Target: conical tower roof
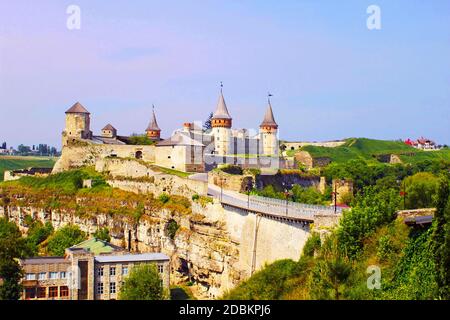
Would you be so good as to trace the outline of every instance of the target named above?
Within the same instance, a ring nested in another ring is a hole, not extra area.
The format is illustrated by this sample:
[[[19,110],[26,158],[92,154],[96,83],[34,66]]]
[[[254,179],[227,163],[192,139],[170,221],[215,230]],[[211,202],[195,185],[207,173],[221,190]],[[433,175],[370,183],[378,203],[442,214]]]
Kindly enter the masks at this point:
[[[78,102],[77,101],[74,105],[65,112],[66,114],[69,113],[83,113],[90,114],[88,110],[85,108]]]
[[[152,117],[148,126],[146,130],[147,131],[161,131],[161,130],[158,125],[157,122],[154,110],[154,106],[153,105],[152,116]]]
[[[215,111],[213,115],[212,119],[232,119],[228,111],[223,95],[222,89],[221,88],[219,99],[216,110]]]
[[[268,104],[264,118],[260,126],[263,127],[263,126],[267,126],[278,127],[278,126],[274,118],[274,117],[270,100],[269,98],[268,103]]]

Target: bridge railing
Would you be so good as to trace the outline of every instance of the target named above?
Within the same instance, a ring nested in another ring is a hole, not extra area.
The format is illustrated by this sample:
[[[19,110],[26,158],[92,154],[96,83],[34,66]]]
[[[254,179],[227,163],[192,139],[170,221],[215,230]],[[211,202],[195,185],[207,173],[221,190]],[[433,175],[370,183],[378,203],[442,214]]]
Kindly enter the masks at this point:
[[[289,202],[286,208],[286,201],[264,197],[254,196],[249,197],[246,202],[243,198],[238,198],[223,194],[221,199],[222,203],[228,204],[242,208],[284,217],[290,217],[300,219],[312,220],[315,214],[321,213],[328,214],[334,214],[334,209],[326,206],[311,205]],[[338,209],[337,214],[341,213],[342,209]]]
[[[335,212],[333,207],[318,205],[305,204],[289,201],[287,203],[288,211],[291,210],[302,214],[319,213],[328,213],[330,214]],[[273,206],[286,208],[286,200],[265,197],[259,196],[250,196],[250,202],[255,203],[260,203],[260,204]],[[336,214],[342,214],[342,208],[336,208]]]

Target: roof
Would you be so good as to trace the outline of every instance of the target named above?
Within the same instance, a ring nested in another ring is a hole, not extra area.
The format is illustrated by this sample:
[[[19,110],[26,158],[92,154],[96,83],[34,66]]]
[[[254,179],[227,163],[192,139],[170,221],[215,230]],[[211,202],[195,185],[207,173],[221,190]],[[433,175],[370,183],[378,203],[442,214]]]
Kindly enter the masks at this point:
[[[94,238],[89,239],[71,247],[69,248],[72,249],[84,249],[95,254],[111,253],[115,251],[122,251],[123,249],[108,242],[98,239],[94,237]]]
[[[124,262],[132,262],[155,261],[168,261],[170,260],[168,256],[164,254],[160,253],[143,253],[141,254],[136,254],[114,255],[103,255],[94,257],[95,261],[101,263]]]
[[[154,109],[154,107],[153,107],[151,120],[150,121],[149,125],[147,127],[146,131],[161,131],[161,130],[158,125],[155,114]]]
[[[223,95],[222,90],[221,90],[220,94],[219,99],[216,110],[213,115],[212,119],[232,119],[228,111]]]
[[[116,130],[111,124],[107,124],[102,130]]]
[[[205,145],[180,132],[176,132],[175,134],[168,139],[161,141],[156,145],[158,146],[205,146]]]
[[[69,113],[81,113],[90,114],[88,110],[78,102],[77,101],[74,105],[65,112],[66,114]]]
[[[261,126],[278,126],[274,118],[274,117],[270,100],[269,100],[265,115],[264,114],[264,118],[261,124]]]
[[[71,262],[63,257],[56,257],[52,256],[50,257],[34,257],[20,260],[22,265],[41,264],[50,264],[69,263]]]

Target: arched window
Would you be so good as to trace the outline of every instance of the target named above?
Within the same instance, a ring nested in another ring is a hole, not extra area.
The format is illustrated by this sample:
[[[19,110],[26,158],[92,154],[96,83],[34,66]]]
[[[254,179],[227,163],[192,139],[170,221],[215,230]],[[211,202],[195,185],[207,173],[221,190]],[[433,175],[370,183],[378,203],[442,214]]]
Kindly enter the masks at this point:
[[[142,151],[137,151],[135,154],[135,158],[138,159],[142,159]]]

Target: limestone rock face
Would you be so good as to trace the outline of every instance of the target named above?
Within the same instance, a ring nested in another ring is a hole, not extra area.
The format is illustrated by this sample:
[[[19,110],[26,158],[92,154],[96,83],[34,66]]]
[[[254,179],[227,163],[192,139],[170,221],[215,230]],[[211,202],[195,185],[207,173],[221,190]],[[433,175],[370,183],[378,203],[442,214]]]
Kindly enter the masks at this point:
[[[167,209],[163,209],[152,213],[148,207],[144,215],[137,224],[131,217],[116,215],[98,214],[87,217],[79,217],[72,211],[68,209],[48,210],[39,208],[11,206],[5,207],[0,207],[0,216],[4,216],[16,223],[22,231],[26,232],[27,228],[24,224],[24,218],[28,215],[37,220],[44,222],[50,221],[54,228],[58,229],[68,224],[74,224],[79,226],[81,230],[91,235],[100,227],[107,227],[110,231],[111,243],[130,249],[134,252],[163,252],[171,258],[171,283],[175,284],[191,280],[194,284],[194,292],[198,298],[213,298],[218,297],[226,290],[230,289],[245,277],[245,273],[238,269],[238,263],[239,253],[238,244],[231,240],[226,230],[221,214],[206,218],[202,213],[205,209],[201,205],[193,203],[193,213],[188,215],[180,215]],[[173,239],[168,235],[168,226],[173,220],[178,225],[178,229]]]

